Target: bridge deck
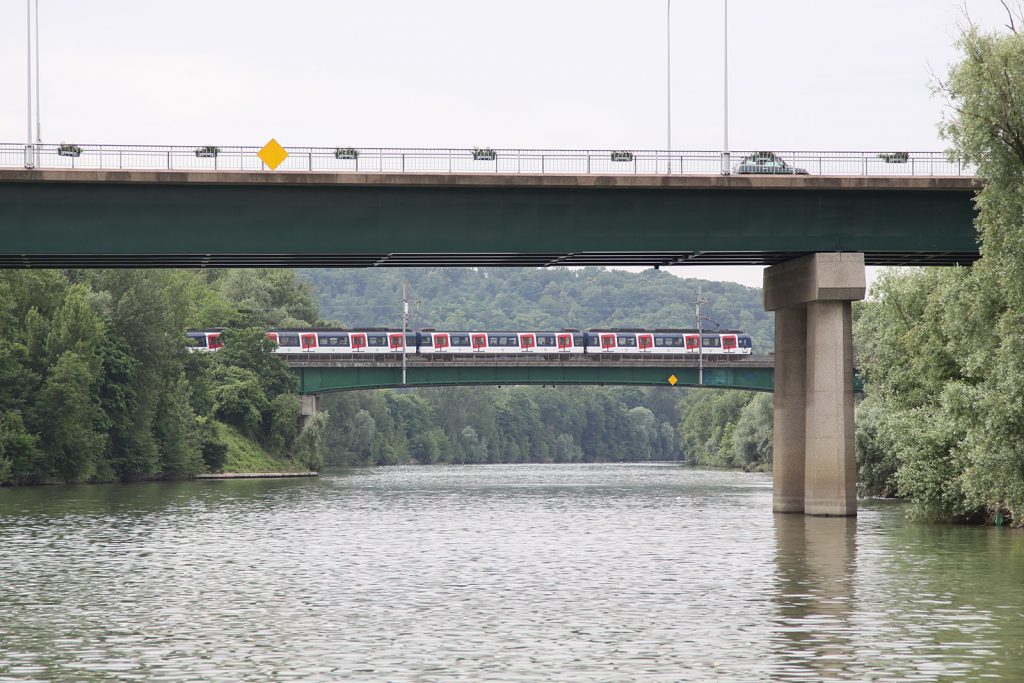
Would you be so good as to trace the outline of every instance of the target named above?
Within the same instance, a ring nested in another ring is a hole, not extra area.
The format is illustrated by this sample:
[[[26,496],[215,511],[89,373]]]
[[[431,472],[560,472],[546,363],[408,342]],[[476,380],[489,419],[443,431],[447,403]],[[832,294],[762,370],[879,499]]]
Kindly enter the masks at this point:
[[[138,267],[319,266],[352,267],[433,265],[478,266],[688,265],[773,264],[810,252],[861,251],[869,265],[970,263],[978,257],[972,198],[980,183],[972,177],[905,176],[602,175],[474,173],[420,173],[50,170],[0,170],[0,267]]]

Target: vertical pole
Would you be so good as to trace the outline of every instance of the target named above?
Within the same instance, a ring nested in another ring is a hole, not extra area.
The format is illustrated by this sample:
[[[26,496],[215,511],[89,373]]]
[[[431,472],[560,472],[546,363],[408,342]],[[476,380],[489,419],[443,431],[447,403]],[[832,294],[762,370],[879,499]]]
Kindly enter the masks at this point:
[[[671,152],[672,147],[671,124],[671,22],[671,0],[667,0],[667,18],[666,22],[667,34],[667,70],[667,151]],[[671,174],[671,154],[669,154],[669,168],[668,170]]]
[[[39,47],[39,9],[38,0],[35,0],[35,92],[36,126],[36,141],[37,145],[41,144],[41,118],[40,95],[40,72]],[[37,155],[39,151],[37,146]]]
[[[402,328],[402,385],[407,385],[407,359],[406,355],[407,349],[407,343],[406,336],[408,321],[409,304],[408,301],[408,281],[403,279],[403,305]]]
[[[32,109],[33,105],[32,94],[32,0],[26,0],[27,48],[27,133],[24,164],[26,168],[34,168],[33,145],[33,135],[32,126],[33,122]]]
[[[702,333],[703,327],[703,317],[701,311],[701,306],[703,302],[702,295],[702,287],[698,286],[698,290],[696,304],[696,314],[698,329],[698,386],[703,386],[703,337]]]
[[[728,135],[729,116],[728,115],[728,0],[724,0],[724,59],[723,84],[724,94],[723,103],[724,131],[722,158],[722,173],[728,175],[730,172],[730,157]]]

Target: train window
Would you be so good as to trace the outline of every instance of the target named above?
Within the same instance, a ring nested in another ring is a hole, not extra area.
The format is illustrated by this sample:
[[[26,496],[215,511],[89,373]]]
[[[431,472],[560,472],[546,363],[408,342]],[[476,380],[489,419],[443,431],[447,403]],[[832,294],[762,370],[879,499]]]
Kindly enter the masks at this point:
[[[450,346],[457,346],[466,347],[471,346],[470,341],[469,335],[450,335]]]
[[[332,335],[320,334],[318,337],[319,345],[325,347],[349,347],[349,340],[348,335]]]
[[[579,347],[583,347],[583,335],[573,335],[573,345]]]
[[[299,339],[298,335],[279,334],[278,339],[279,346],[286,347],[299,347]]]
[[[367,345],[371,347],[386,347],[387,343],[385,335],[367,335]]]
[[[721,340],[717,337],[704,337],[702,345],[705,348],[717,348],[721,347]]]
[[[197,335],[190,334],[186,336],[189,339],[192,346],[202,348],[206,348],[207,346],[206,338],[205,334],[201,334]]]
[[[663,336],[654,336],[654,346],[659,347],[670,346],[671,338],[667,338]]]
[[[637,347],[637,342],[636,337],[632,335],[619,335],[617,339],[619,346],[624,347]]]
[[[752,343],[751,338],[742,336],[738,338],[740,348],[752,348]]]
[[[538,347],[552,347],[556,345],[555,335],[536,335],[536,342]]]

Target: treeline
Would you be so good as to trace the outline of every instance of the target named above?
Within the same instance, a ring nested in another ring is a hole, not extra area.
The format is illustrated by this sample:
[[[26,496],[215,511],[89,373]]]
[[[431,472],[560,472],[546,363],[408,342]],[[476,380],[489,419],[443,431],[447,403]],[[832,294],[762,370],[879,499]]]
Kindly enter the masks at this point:
[[[632,272],[590,267],[579,269],[557,268],[444,268],[303,270],[301,275],[312,284],[318,296],[322,315],[349,327],[371,326],[400,327],[402,282],[407,279],[411,288],[410,324],[414,328],[427,327],[439,329],[527,329],[546,330],[607,327],[696,328],[695,301],[699,286],[708,302],[701,313],[712,320],[705,323],[706,328],[741,329],[752,335],[755,353],[767,353],[774,347],[773,317],[763,310],[760,290],[732,283],[681,278],[664,271],[647,270]]]
[[[114,481],[185,476],[222,467],[228,451],[222,429],[235,428],[279,455],[303,459],[309,467],[317,466],[316,434],[300,436],[296,428],[299,410],[294,377],[281,360],[266,352],[265,326],[283,321],[307,324],[316,320],[316,304],[307,286],[296,281],[290,271],[177,271],[163,270],[70,271],[0,270],[0,483]],[[230,343],[222,354],[189,353],[184,345],[186,328],[225,325]]]
[[[985,183],[976,200],[982,259],[970,268],[924,269],[888,272],[876,284],[872,300],[860,307],[854,333],[868,397],[858,406],[859,475],[866,493],[903,495],[911,500],[917,518],[942,521],[1024,522],[1024,355],[1020,346],[1024,335],[1024,96],[1024,33],[983,33],[971,26],[963,33],[959,45],[965,57],[938,86],[955,110],[942,128],[958,155],[976,166]]]
[[[324,397],[333,428],[326,433],[328,465],[380,465],[417,463],[488,463],[642,461],[680,459],[680,450],[676,435],[678,391],[670,388],[534,387],[455,387],[406,391],[376,391],[341,393]]]

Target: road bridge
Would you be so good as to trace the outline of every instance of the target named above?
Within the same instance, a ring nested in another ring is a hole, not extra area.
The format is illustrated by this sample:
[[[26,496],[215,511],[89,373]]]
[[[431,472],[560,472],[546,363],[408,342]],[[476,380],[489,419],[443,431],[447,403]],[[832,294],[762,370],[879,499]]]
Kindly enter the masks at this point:
[[[868,265],[968,264],[978,257],[972,197],[979,184],[962,166],[931,153],[899,156],[905,163],[884,163],[885,153],[793,153],[790,160],[820,170],[822,175],[796,175],[699,173],[717,153],[635,153],[627,164],[609,161],[610,152],[496,151],[492,160],[475,160],[469,150],[343,150],[357,157],[339,160],[321,150],[293,149],[292,159],[306,161],[284,172],[260,171],[255,149],[220,150],[214,157],[196,157],[203,148],[100,148],[93,157],[87,145],[79,157],[45,156],[46,168],[3,168],[23,161],[21,146],[7,153],[0,144],[0,267],[151,267],[302,266],[373,267],[428,265],[495,266],[613,265],[770,265],[815,252],[860,252]]]
[[[393,267],[398,266],[765,265],[765,309],[776,311],[774,510],[825,515],[856,515],[851,302],[865,296],[864,265],[967,265],[979,257],[973,200],[980,183],[962,164],[938,154],[901,152],[762,154],[764,158],[788,164],[788,173],[717,174],[718,153],[609,151],[294,149],[279,172],[266,171],[254,148],[192,148],[0,145],[0,267],[176,267],[283,266]],[[341,382],[345,368],[310,368],[309,385]],[[643,383],[645,368],[621,368],[618,379]],[[394,369],[378,368],[368,382],[394,382]],[[582,380],[594,368],[565,369],[564,380]],[[464,369],[460,379],[484,381],[483,370]],[[440,381],[440,370],[424,370],[416,381]],[[533,369],[508,370],[527,382]]]

